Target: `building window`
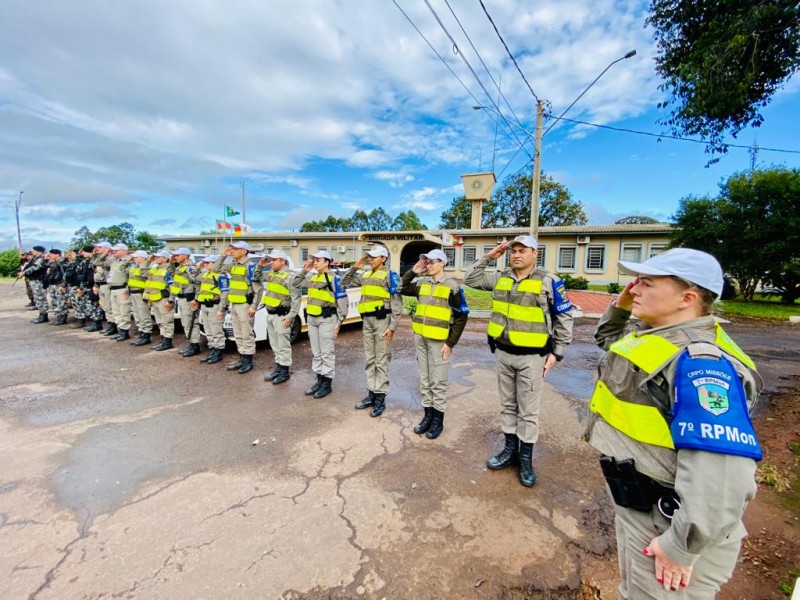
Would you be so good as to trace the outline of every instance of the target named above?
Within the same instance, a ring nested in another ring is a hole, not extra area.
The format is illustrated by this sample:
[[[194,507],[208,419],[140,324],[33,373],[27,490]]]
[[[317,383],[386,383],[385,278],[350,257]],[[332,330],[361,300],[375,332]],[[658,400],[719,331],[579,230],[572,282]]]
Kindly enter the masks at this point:
[[[323,251],[328,251],[328,247],[326,246],[318,246],[317,249],[317,253]]]
[[[655,243],[650,244],[649,251],[649,258],[652,258],[666,251],[667,249],[667,244]]]
[[[306,262],[309,258],[309,247],[305,246],[301,246],[299,250],[300,250],[300,258],[301,262]]]
[[[282,246],[280,250],[288,256],[291,257],[291,246]]]
[[[620,256],[620,260],[628,262],[634,262],[638,263],[642,261],[641,260],[642,244],[623,244],[621,250]]]
[[[536,260],[536,268],[545,268],[546,262],[546,245],[539,244],[538,249]]]
[[[484,245],[482,248],[482,252],[484,256],[487,254],[497,246],[491,245]],[[498,265],[498,261],[496,260],[492,260],[487,263],[488,266],[493,267],[497,267]]]
[[[442,249],[447,257],[448,262],[445,268],[450,269],[454,269],[455,265],[456,251],[454,247],[446,247]]]
[[[605,271],[605,253],[606,249],[604,245],[588,245],[586,252],[586,263],[585,267],[586,271]]]
[[[461,262],[462,269],[465,269],[476,261],[477,247],[475,246],[463,246],[462,249],[462,264]]]
[[[577,246],[559,246],[557,270],[562,271],[574,271],[576,267],[576,256]]]

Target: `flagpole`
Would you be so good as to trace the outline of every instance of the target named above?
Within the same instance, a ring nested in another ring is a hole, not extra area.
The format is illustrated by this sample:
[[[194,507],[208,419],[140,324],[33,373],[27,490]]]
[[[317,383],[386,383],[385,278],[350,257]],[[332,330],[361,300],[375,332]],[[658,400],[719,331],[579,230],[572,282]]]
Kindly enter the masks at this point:
[[[242,218],[241,220],[242,224],[246,224],[246,206],[245,185],[245,181],[243,180],[241,181],[242,197]]]

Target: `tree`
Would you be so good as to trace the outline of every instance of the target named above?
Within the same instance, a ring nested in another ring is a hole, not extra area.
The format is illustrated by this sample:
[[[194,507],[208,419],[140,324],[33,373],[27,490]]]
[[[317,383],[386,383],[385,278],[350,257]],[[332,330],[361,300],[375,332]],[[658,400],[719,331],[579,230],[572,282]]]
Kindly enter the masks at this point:
[[[318,221],[311,221],[301,224],[300,232],[344,232],[367,231],[413,230],[426,229],[413,211],[401,212],[397,217],[393,218],[382,208],[377,208],[367,213],[362,210],[356,210],[351,218],[340,218],[329,215],[326,219]]]
[[[614,224],[625,225],[652,224],[657,224],[660,222],[655,218],[643,215],[632,215],[616,220]]]
[[[690,197],[682,199],[678,211],[672,218],[677,226],[671,237],[673,246],[686,246],[709,252],[719,260],[725,270],[738,280],[744,299],[752,300],[757,284],[762,281],[783,292],[782,301],[790,304],[796,299],[797,279],[796,262],[800,256],[800,169],[773,168],[759,171],[735,174],[721,184],[718,198]]]
[[[530,225],[531,203],[531,178],[529,174],[520,173],[506,178],[501,187],[495,189],[490,200],[483,204],[482,227],[493,228],[526,227]],[[540,189],[539,226],[574,225],[584,225],[587,221],[587,217],[580,202],[574,200],[568,189],[547,175],[543,174]],[[465,197],[453,198],[450,209],[441,214],[441,227],[448,229],[469,228],[471,221],[471,203]]]
[[[723,3],[712,0],[652,0],[646,24],[654,28],[659,53],[656,59],[656,70],[666,82],[659,87],[670,95],[660,108],[673,107],[670,116],[663,121],[673,133],[701,137],[709,141],[708,151],[712,154],[728,151],[722,139],[727,131],[734,136],[747,126],[759,126],[764,120],[758,110],[767,105],[774,94],[800,65],[800,5],[794,0],[728,0]]]
[[[163,243],[157,241],[153,235],[145,231],[136,232],[134,226],[126,222],[118,224],[99,228],[96,232],[92,232],[86,225],[75,231],[69,245],[70,249],[76,249],[102,241],[106,241],[112,244],[123,243],[132,249],[140,249],[152,252],[162,247]]]
[[[149,253],[154,253],[163,247],[164,243],[159,241],[151,234],[145,231],[135,233],[133,248],[139,250],[143,250]]]
[[[7,277],[14,276],[15,278],[19,271],[20,265],[20,255],[18,249],[13,248],[0,252],[0,276]]]
[[[413,210],[402,211],[393,221],[391,229],[397,231],[414,231],[427,229],[426,225],[421,222],[419,218]]]

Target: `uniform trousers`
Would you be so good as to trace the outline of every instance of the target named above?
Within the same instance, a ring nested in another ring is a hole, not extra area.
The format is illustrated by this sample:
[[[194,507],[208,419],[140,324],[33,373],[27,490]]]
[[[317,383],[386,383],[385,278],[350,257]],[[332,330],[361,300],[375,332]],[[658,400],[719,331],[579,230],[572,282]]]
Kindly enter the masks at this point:
[[[373,316],[364,316],[363,321],[363,341],[365,356],[365,366],[367,389],[372,392],[384,394],[388,392],[389,384],[389,366],[391,358],[391,345],[386,341],[385,333],[389,325],[390,318],[378,319]]]
[[[166,298],[159,299],[161,300],[151,302],[152,312],[158,325],[160,334],[162,338],[168,338],[172,339],[174,336],[174,308],[168,311],[163,307],[167,302]]]
[[[642,551],[656,537],[660,535],[669,527],[669,523],[655,507],[650,513],[615,506],[615,520],[620,576],[621,581],[618,590],[618,599],[623,600],[713,600],[721,587],[730,577],[736,565],[742,538],[745,533],[744,526],[740,524],[722,543],[708,545],[694,564],[689,586],[678,591],[667,591],[656,580],[654,558],[644,555]]]
[[[195,314],[190,308],[191,300],[181,298],[177,298],[177,305],[179,310],[181,322],[185,335],[190,343],[199,344],[200,340],[200,323],[199,314]]]
[[[135,322],[139,333],[152,333],[153,326],[152,317],[149,306],[144,299],[142,292],[131,292],[130,297],[132,313]]]
[[[421,400],[423,407],[432,407],[441,412],[445,412],[447,404],[447,388],[450,366],[450,356],[446,360],[442,356],[442,351],[445,341],[434,340],[420,335],[415,335],[416,353],[419,371]]]
[[[48,290],[50,297],[50,304],[54,313],[57,317],[66,317],[68,313],[67,300],[67,296],[66,292],[61,292],[62,288],[58,285],[51,285]]]
[[[126,331],[130,329],[131,324],[132,310],[131,300],[125,289],[116,289],[110,291],[113,321],[119,329]]]
[[[74,310],[74,315],[76,319],[86,319],[88,315],[87,309],[88,299],[85,293],[81,295],[77,293],[81,289],[77,286],[70,286],[68,289],[68,298],[71,303]]]
[[[539,435],[539,419],[540,405],[544,384],[543,372],[546,356],[534,355],[516,355],[507,353],[498,348],[496,352],[496,365],[498,385],[498,392],[501,404],[501,428],[504,433],[516,434],[521,441],[527,443],[537,443]]]
[[[288,367],[292,365],[291,336],[291,325],[285,328],[284,323],[286,316],[267,314],[267,331],[269,343],[273,353],[276,364]]]
[[[230,303],[231,320],[238,352],[242,355],[254,355],[256,351],[255,338],[253,327],[254,318],[249,316],[248,312],[250,307],[248,303]]]
[[[223,328],[223,322],[217,318],[218,304],[212,306],[208,306],[201,304],[200,313],[209,349],[217,349],[221,350],[225,348],[225,336]]]
[[[49,307],[47,297],[47,293],[41,280],[30,280],[31,287],[33,295],[33,300],[39,313],[45,314],[49,312]]]
[[[99,304],[103,311],[104,311],[106,320],[110,323],[115,323],[113,315],[113,307],[111,299],[111,292],[109,284],[104,283],[99,285]]]
[[[32,289],[31,288],[31,282],[26,277],[25,279],[26,293],[28,297],[30,302],[34,302]]]
[[[333,379],[335,375],[335,328],[339,320],[335,317],[308,316],[307,322],[308,326],[308,333],[312,350],[312,369],[315,374]]]

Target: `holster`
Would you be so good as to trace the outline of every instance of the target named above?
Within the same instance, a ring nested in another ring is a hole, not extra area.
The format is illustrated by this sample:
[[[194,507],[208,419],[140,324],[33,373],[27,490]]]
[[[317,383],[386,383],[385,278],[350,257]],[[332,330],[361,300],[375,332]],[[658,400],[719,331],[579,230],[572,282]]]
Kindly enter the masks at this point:
[[[324,318],[329,318],[335,315],[337,311],[335,306],[327,305],[321,308],[321,316]]]
[[[666,519],[671,519],[673,513],[680,505],[679,499],[674,489],[660,483],[635,469],[635,460],[631,458],[617,462],[614,457],[602,456],[600,460],[601,469],[608,485],[615,503],[620,507],[632,509],[643,512],[650,512],[655,504]]]
[[[491,353],[494,354],[496,350],[496,343],[495,338],[492,337],[487,335],[487,338],[488,344],[490,348]]]

